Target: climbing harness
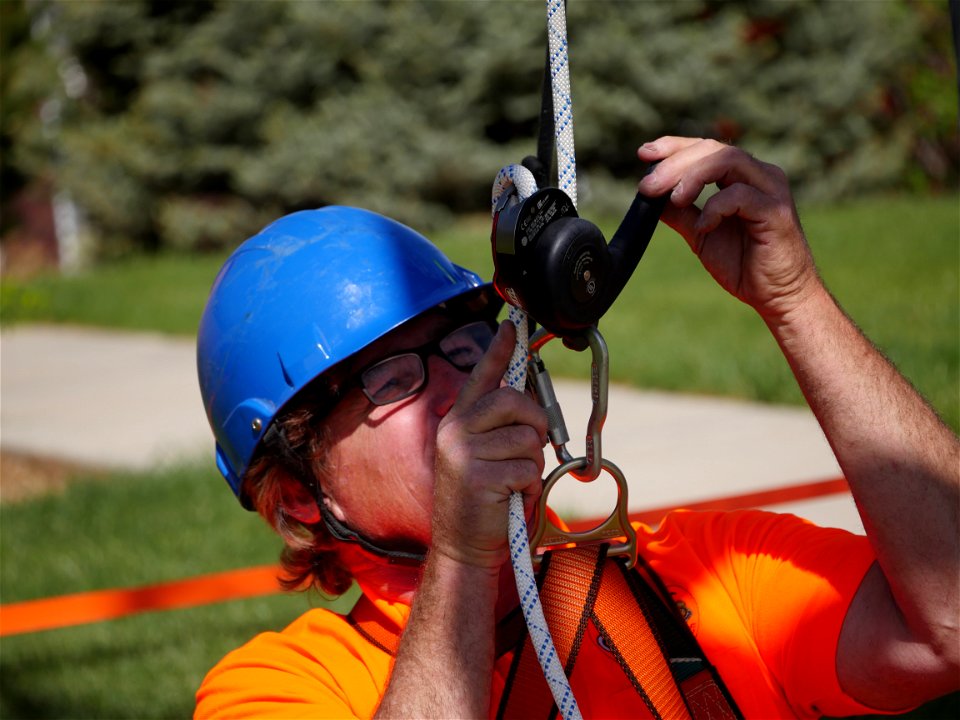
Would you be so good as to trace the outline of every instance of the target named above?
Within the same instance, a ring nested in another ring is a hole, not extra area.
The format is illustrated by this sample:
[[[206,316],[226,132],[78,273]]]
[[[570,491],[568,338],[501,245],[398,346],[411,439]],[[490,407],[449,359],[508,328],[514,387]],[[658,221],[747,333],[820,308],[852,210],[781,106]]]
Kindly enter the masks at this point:
[[[732,720],[742,717],[715,669],[706,658],[659,577],[640,559],[638,568],[629,569],[625,558],[609,559],[606,546],[593,544],[551,553],[544,558],[538,578],[547,616],[566,675],[572,676],[591,625],[605,651],[610,652],[652,717],[661,719]],[[505,719],[554,718],[557,710],[537,664],[534,647],[529,636],[518,642],[496,716]]]

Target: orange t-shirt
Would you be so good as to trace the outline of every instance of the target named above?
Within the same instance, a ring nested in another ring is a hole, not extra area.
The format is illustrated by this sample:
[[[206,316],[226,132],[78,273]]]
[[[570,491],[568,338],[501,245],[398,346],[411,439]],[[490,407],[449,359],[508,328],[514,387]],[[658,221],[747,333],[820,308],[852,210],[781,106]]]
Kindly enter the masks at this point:
[[[836,648],[845,613],[874,556],[866,539],[840,530],[819,528],[796,517],[754,511],[697,513],[678,511],[667,516],[656,531],[638,525],[639,550],[667,586],[710,661],[714,665],[746,718],[841,716],[874,712],[843,693],[835,671]],[[227,655],[208,674],[197,693],[196,718],[319,718],[372,717],[386,686],[394,658],[365,639],[344,617],[317,608],[306,613],[280,633],[264,633]],[[604,650],[596,636],[585,638],[571,684],[584,717],[639,717],[647,712],[611,654]],[[363,611],[377,613],[399,631],[408,619],[409,607],[373,598]],[[511,652],[496,660],[491,715],[495,712],[510,667]]]

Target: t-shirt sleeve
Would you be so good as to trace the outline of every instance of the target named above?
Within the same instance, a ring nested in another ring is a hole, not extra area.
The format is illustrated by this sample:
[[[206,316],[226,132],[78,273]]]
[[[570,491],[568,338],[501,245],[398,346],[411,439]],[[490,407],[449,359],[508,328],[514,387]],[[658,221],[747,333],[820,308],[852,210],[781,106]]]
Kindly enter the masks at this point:
[[[862,714],[876,712],[853,699],[841,689],[836,670],[836,655],[843,621],[860,584],[875,558],[867,539],[840,529],[823,528],[791,515],[750,511],[716,514],[709,523],[707,542],[718,561],[716,565],[744,623],[756,641],[758,652],[783,689],[791,706],[802,716]]]
[[[371,647],[365,648],[336,632],[319,634],[314,627],[311,632],[264,633],[227,655],[207,674],[196,695],[195,718],[343,718],[372,717],[378,704],[389,658]]]

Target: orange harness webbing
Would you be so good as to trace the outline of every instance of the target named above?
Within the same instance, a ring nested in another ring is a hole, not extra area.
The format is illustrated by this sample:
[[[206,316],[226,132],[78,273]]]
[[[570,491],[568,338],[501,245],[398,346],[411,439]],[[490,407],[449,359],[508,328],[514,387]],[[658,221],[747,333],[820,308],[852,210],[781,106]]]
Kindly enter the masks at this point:
[[[638,607],[644,616],[642,621],[633,613],[624,611],[636,602],[622,574],[611,568],[609,572],[602,572],[601,589],[594,608],[595,620],[601,633],[622,659],[621,664],[634,686],[649,699],[648,706],[652,705],[658,715],[662,717],[690,718],[661,645],[652,628],[651,618],[647,617],[642,606]],[[599,566],[606,567],[602,561]]]
[[[571,573],[577,577],[575,588],[566,586],[566,579],[563,573],[540,574],[540,596],[545,616],[559,657],[569,678],[589,619],[589,613],[599,589],[600,575],[595,569],[596,561],[583,553],[567,551]],[[544,677],[529,634],[524,633],[523,641],[515,654],[497,714],[497,718],[520,718],[525,720],[550,717],[555,706],[552,695]],[[516,687],[524,688],[522,692],[512,692]],[[549,557],[542,562],[552,562]]]
[[[730,720],[741,717],[684,621],[677,614],[658,578],[647,567],[647,577],[627,570],[621,561],[607,559],[605,545],[550,552],[543,560],[539,576],[545,616],[566,673],[571,677],[587,622],[592,622],[655,719]],[[539,667],[530,638],[526,637],[516,653],[498,711],[497,718],[556,718],[557,709]],[[683,660],[673,668],[670,660],[674,658]]]

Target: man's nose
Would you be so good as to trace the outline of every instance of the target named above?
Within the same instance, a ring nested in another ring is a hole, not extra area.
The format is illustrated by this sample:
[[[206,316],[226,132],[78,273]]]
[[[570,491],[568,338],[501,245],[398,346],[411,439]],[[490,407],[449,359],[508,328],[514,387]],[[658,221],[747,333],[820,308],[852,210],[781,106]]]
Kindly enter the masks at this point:
[[[428,389],[431,394],[431,400],[438,414],[442,417],[447,413],[455,402],[460,391],[469,377],[470,370],[459,368],[443,357],[438,355],[433,355],[428,358],[428,366],[429,376]]]

